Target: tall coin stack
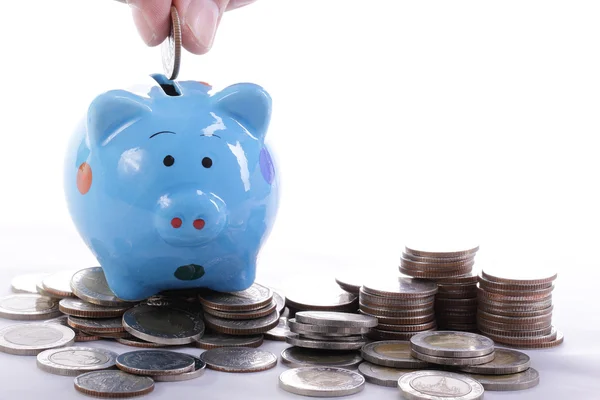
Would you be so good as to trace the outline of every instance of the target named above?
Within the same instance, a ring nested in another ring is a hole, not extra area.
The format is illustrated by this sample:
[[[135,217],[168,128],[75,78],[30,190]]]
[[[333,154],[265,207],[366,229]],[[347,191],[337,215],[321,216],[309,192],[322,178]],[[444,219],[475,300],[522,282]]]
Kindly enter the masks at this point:
[[[548,348],[560,345],[563,341],[563,334],[552,325],[552,313],[553,309],[552,294],[557,273],[547,276],[523,278],[519,277],[505,278],[502,274],[483,269],[479,278],[477,324],[480,332],[499,343],[519,348]]]
[[[434,298],[437,288],[437,284],[425,280],[400,277],[395,277],[390,279],[364,284],[359,290],[359,312],[364,315],[375,317],[378,321],[377,326],[370,329],[367,335],[371,340],[407,340],[417,333],[436,329],[436,325],[434,309]]]
[[[438,290],[435,296],[435,315],[438,329],[462,331],[476,331],[477,327],[476,321],[477,303],[477,276],[472,273],[475,262],[474,258],[480,247],[475,247],[465,250],[441,251],[427,251],[407,246],[401,256],[399,271],[404,274],[416,278],[421,278],[433,281],[438,285]]]

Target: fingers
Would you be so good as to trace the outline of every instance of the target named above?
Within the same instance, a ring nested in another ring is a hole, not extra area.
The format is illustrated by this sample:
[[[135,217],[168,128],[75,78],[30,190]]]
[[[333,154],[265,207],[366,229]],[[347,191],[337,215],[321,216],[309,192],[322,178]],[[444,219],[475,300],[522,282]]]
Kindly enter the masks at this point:
[[[226,11],[230,11],[236,9],[237,9],[255,2],[257,0],[230,0],[230,1],[226,9]]]
[[[171,0],[126,0],[130,6],[134,23],[141,37],[146,44],[150,46],[156,46],[163,42],[167,37],[170,31],[170,22],[171,24],[170,14]]]
[[[182,29],[182,41],[185,49],[194,54],[204,54],[208,52],[212,46],[222,13],[226,6],[229,0],[174,0],[173,2],[179,12]]]

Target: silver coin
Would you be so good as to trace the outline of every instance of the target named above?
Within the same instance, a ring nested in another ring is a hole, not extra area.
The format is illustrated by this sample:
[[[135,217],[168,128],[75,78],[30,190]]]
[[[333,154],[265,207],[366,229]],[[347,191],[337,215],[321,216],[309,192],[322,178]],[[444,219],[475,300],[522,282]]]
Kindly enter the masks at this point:
[[[50,274],[42,279],[41,285],[43,290],[51,294],[52,296],[61,298],[73,296],[73,293],[70,284],[72,277],[78,270],[63,270]]]
[[[273,291],[268,287],[255,283],[251,287],[245,290],[237,292],[227,292],[205,291],[199,295],[199,300],[203,306],[222,311],[244,311],[257,310],[265,307],[271,303],[273,299]]]
[[[93,267],[81,270],[73,275],[70,285],[73,293],[79,298],[90,303],[102,306],[121,306],[119,307],[127,306],[132,307],[133,303],[127,302],[117,298],[111,290],[106,280],[102,267]]]
[[[264,338],[269,340],[280,341],[285,341],[285,339],[291,332],[289,327],[287,317],[280,317],[278,325],[270,330],[264,333]]]
[[[78,376],[74,380],[74,385],[76,390],[87,395],[96,397],[113,398],[124,398],[138,396],[150,393],[154,388],[154,381],[149,377],[139,376],[127,373],[117,370],[104,370],[88,372]]]
[[[494,375],[465,374],[466,375],[482,384],[486,391],[508,391],[529,389],[538,385],[540,379],[538,371],[533,368],[530,368],[522,372],[512,374]]]
[[[37,320],[53,318],[62,315],[58,307],[58,303],[55,299],[37,294],[14,294],[0,298],[0,317],[13,320]]]
[[[409,341],[391,340],[373,342],[366,344],[361,350],[361,354],[364,359],[374,364],[395,368],[406,369],[421,369],[429,367],[429,363],[418,359],[411,356],[410,351],[411,346]]]
[[[358,365],[358,372],[364,376],[366,381],[377,385],[389,387],[397,387],[399,378],[405,374],[418,371],[414,369],[403,369],[381,366],[366,361]]]
[[[117,342],[127,346],[133,347],[144,348],[161,348],[168,347],[168,345],[159,344],[145,341],[130,335],[132,337],[118,338],[114,338]]]
[[[193,371],[172,375],[160,375],[152,376],[153,379],[158,382],[167,382],[182,381],[194,379],[199,377],[203,375],[205,371],[206,367],[206,363],[198,358],[194,357],[195,362]]]
[[[201,338],[197,339],[197,347],[207,350],[222,347],[258,347],[263,343],[264,339],[263,335],[238,336],[216,333],[205,333]]]
[[[195,364],[194,357],[187,354],[173,351],[163,350],[137,350],[120,354],[116,359],[116,366],[120,369],[126,372],[139,375],[148,375],[150,376],[179,374],[193,371]]]
[[[101,306],[78,299],[69,297],[59,300],[59,307],[60,311],[68,315],[89,318],[102,318],[119,317],[131,307],[113,307]]]
[[[267,316],[255,319],[247,320],[229,320],[218,318],[208,314],[205,314],[204,318],[206,325],[215,331],[222,333],[233,335],[248,335],[261,334],[268,331],[276,326],[279,321],[279,315],[276,311]]]
[[[54,323],[69,327],[68,322],[68,315],[63,315],[47,320],[43,321],[43,323]]]
[[[49,275],[48,273],[31,273],[15,276],[11,281],[11,290],[15,293],[25,293],[38,294],[37,288],[37,284],[41,282],[43,278]]]
[[[445,400],[478,400],[483,398],[484,392],[484,387],[477,381],[464,375],[448,372],[432,370],[426,371],[417,371],[403,375],[398,381],[398,386],[400,391],[405,398],[411,400],[438,400],[442,398]]]
[[[42,281],[38,281],[40,282],[36,283],[36,288],[37,294],[39,294],[45,297],[48,297],[56,299],[61,299],[65,297],[63,296],[57,296],[45,290],[43,287]]]
[[[315,334],[297,334],[300,339],[322,340],[325,341],[348,341],[353,342],[360,341],[364,341],[364,337],[361,335],[337,336],[331,336]]]
[[[420,353],[441,357],[480,357],[494,352],[494,342],[490,339],[482,335],[468,332],[452,331],[428,331],[417,334],[410,339],[411,347]]]
[[[11,354],[18,355],[36,355],[45,350],[55,348],[73,345],[75,338],[75,332],[70,328],[58,324],[40,323],[29,323],[9,326],[0,330],[0,351]]]
[[[182,33],[179,15],[176,8],[172,5],[171,10],[171,23],[170,34],[161,46],[162,62],[165,74],[169,80],[173,80],[177,78],[180,69],[182,46]]]
[[[309,324],[334,327],[359,328],[369,328],[376,327],[378,323],[377,318],[372,317],[360,314],[339,312],[321,311],[303,311],[295,313],[295,320],[299,323]]]
[[[437,283],[428,280],[412,278],[398,277],[395,279],[382,279],[375,282],[369,282],[363,285],[363,290],[368,293],[375,295],[386,297],[402,298],[428,297],[437,293]]]
[[[297,310],[339,311],[354,311],[358,305],[358,296],[352,293],[346,292],[337,285],[334,284],[317,290],[294,289],[296,290],[286,292],[286,305]]]
[[[121,318],[107,318],[97,319],[68,316],[68,325],[73,328],[88,332],[99,333],[103,333],[122,332],[125,330],[123,326]]]
[[[360,349],[367,343],[366,340],[354,341],[334,341],[333,338],[330,341],[307,339],[302,338],[298,335],[293,333],[286,337],[286,342],[292,345],[307,348],[321,349],[328,350],[356,350]]]
[[[291,318],[293,319],[288,319],[288,324],[290,328],[291,332],[302,334],[316,334],[336,336],[358,335],[367,333],[369,330],[369,328],[354,327],[352,328],[336,327],[331,327],[319,325],[305,324],[297,322],[295,318]]]
[[[210,369],[226,372],[256,372],[271,369],[277,365],[277,358],[273,353],[249,347],[222,347],[213,349],[207,350],[200,355],[200,359],[205,362]]]
[[[194,314],[183,310],[172,307],[155,307],[142,304],[130,309],[123,315],[122,319],[125,330],[135,337],[150,342],[171,345],[176,345],[192,343],[203,335],[205,326],[201,318]]]
[[[290,367],[323,366],[343,368],[353,368],[363,361],[359,353],[355,351],[325,351],[318,349],[312,349],[293,346],[283,350],[280,356],[283,363]]]
[[[487,354],[483,356],[473,357],[450,357],[434,356],[427,354],[420,353],[411,348],[411,356],[433,364],[441,365],[456,366],[467,366],[484,364],[493,361],[495,354],[494,352]]]
[[[285,391],[299,395],[315,397],[337,397],[349,395],[360,392],[364,389],[365,379],[362,375],[356,372],[345,369],[330,367],[301,367],[284,371],[279,377],[279,386]]]
[[[283,310],[285,307],[286,302],[286,298],[283,293],[283,292],[273,289],[272,288],[273,294],[273,300],[275,301],[277,305],[276,310],[281,314]]]
[[[37,355],[37,366],[41,369],[47,372],[59,375],[68,376],[75,376],[87,372],[96,370],[109,369],[115,367],[115,361],[118,355],[114,352],[99,348],[85,347],[64,347],[64,348],[45,350]]]
[[[213,316],[224,319],[245,320],[261,318],[271,314],[276,311],[277,307],[277,303],[273,301],[265,307],[255,310],[243,311],[223,311],[211,309],[210,307],[204,307],[204,312]]]

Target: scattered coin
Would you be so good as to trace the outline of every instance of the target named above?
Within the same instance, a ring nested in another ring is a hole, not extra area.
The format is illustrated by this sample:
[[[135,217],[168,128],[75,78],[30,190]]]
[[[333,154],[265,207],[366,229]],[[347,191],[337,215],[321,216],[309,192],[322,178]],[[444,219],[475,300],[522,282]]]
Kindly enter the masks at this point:
[[[453,357],[435,356],[428,354],[421,353],[411,348],[411,355],[414,357],[432,364],[452,366],[469,366],[483,364],[491,362],[495,358],[495,353],[493,352],[486,355],[474,357]]]
[[[76,334],[72,329],[59,324],[39,323],[28,323],[9,326],[0,330],[0,351],[11,354],[18,355],[36,355],[45,350],[60,347],[73,345]]]
[[[515,350],[500,348],[495,348],[495,358],[489,363],[471,366],[461,367],[460,371],[477,374],[492,375],[515,374],[527,370],[530,366],[530,357],[526,354]]]
[[[334,351],[318,350],[293,346],[282,350],[281,357],[282,362],[290,367],[323,366],[343,368],[353,368],[363,361],[359,353],[355,351]]]
[[[60,300],[58,305],[61,312],[68,315],[87,318],[103,318],[120,317],[131,307],[109,307],[96,305],[76,298],[69,297]]]
[[[417,334],[410,339],[411,344],[411,348],[420,353],[440,357],[479,357],[487,355],[494,351],[494,342],[485,336],[468,332],[444,331],[430,331]]]
[[[336,397],[350,395],[360,392],[364,389],[365,379],[362,375],[356,372],[345,369],[330,367],[301,367],[287,370],[282,373],[279,378],[279,384],[282,389],[288,392],[304,396],[319,397]]]
[[[99,333],[111,333],[122,332],[125,330],[123,326],[121,318],[107,318],[97,319],[68,316],[68,325],[73,328],[88,332]]]
[[[530,368],[522,372],[510,374],[494,375],[466,374],[471,378],[477,380],[488,391],[509,391],[529,389],[538,385],[539,383],[539,372],[533,368]]]
[[[357,350],[361,348],[366,344],[366,340],[354,341],[335,341],[333,337],[330,341],[320,340],[316,340],[303,338],[296,334],[293,333],[286,337],[286,342],[289,344],[300,347],[330,350]]]
[[[42,281],[42,279],[49,275],[48,273],[29,273],[16,276],[11,280],[11,290],[15,293],[23,293],[38,294],[37,288],[37,284]]]
[[[198,347],[206,350],[223,347],[258,347],[262,345],[264,338],[262,334],[246,336],[221,334],[216,332],[212,332],[210,333],[205,333],[201,338],[197,339],[197,345]]]
[[[126,306],[131,307],[135,304],[124,301],[116,297],[109,287],[103,271],[101,267],[93,267],[81,270],[75,273],[72,278],[70,284],[73,294],[84,301],[101,306],[116,307],[122,307]]]
[[[115,365],[115,361],[118,355],[114,352],[99,348],[85,347],[63,347],[65,348],[52,349],[43,351],[37,355],[37,366],[41,369],[47,372],[59,375],[68,376],[74,376],[91,371],[113,368]]]
[[[418,359],[411,356],[410,351],[410,341],[405,341],[392,340],[388,341],[382,341],[367,343],[361,350],[361,354],[363,358],[371,363],[394,368],[407,369],[419,369],[426,368],[431,365],[424,361]]]
[[[182,33],[179,15],[175,6],[171,6],[171,21],[170,34],[161,46],[162,60],[163,68],[168,79],[173,80],[177,78],[180,69],[182,46]]]
[[[37,320],[53,318],[61,315],[57,301],[49,297],[42,296],[38,294],[14,294],[0,298],[0,317],[13,320]]]
[[[261,309],[269,305],[273,299],[273,291],[269,288],[255,282],[251,287],[245,290],[237,292],[219,292],[207,290],[200,294],[199,299],[202,305],[220,311],[248,311]]]
[[[78,271],[76,270],[65,270],[50,274],[44,278],[42,280],[41,284],[44,291],[49,293],[54,296],[62,298],[67,297],[74,296],[70,284],[72,276]]]
[[[287,317],[280,317],[278,325],[270,330],[264,333],[264,338],[269,340],[280,341],[285,341],[285,339],[291,332],[289,327]]]
[[[200,355],[200,359],[205,362],[210,369],[226,372],[257,372],[267,370],[273,368],[277,365],[277,357],[272,353],[254,348],[244,347],[222,347],[213,349],[207,350]]]
[[[162,350],[138,350],[121,354],[116,359],[116,366],[120,369],[131,374],[152,376],[163,375],[171,375],[194,371],[195,365],[195,358],[187,354],[172,351]]]
[[[278,325],[279,319],[279,315],[276,311],[268,316],[249,320],[229,320],[218,318],[208,314],[204,316],[206,325],[215,331],[226,334],[235,335],[250,335],[261,334],[266,332]]]
[[[151,377],[157,382],[169,382],[189,380],[197,378],[203,375],[207,364],[198,358],[194,357],[195,362],[193,371],[172,375],[156,375]]]
[[[364,376],[366,381],[382,386],[393,387],[397,387],[399,378],[405,374],[416,371],[415,369],[401,369],[377,365],[364,361],[358,367],[358,371]]]
[[[152,392],[154,388],[154,381],[149,377],[139,376],[130,374],[117,370],[104,370],[100,371],[94,371],[85,373],[76,377],[74,381],[74,386],[77,391],[90,396],[109,398],[125,398],[143,395]]]
[[[431,400],[438,400],[442,398],[457,400],[478,400],[483,398],[484,392],[484,387],[477,381],[464,375],[450,372],[426,370],[428,371],[417,371],[403,375],[398,381],[398,387],[403,396],[408,399]]]

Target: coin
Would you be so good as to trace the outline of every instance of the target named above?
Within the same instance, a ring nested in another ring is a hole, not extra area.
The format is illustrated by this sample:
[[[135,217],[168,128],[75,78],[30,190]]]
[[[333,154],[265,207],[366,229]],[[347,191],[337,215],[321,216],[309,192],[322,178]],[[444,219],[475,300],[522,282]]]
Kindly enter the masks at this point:
[[[133,337],[121,338],[116,338],[116,341],[124,345],[141,348],[161,348],[169,345],[167,345],[156,343],[148,342],[132,336]]]
[[[556,329],[556,335],[555,339],[542,342],[527,343],[519,344],[510,344],[511,347],[522,349],[544,349],[556,347],[564,342],[564,336],[562,332]]]
[[[291,334],[286,337],[286,342],[289,344],[300,347],[309,348],[329,350],[357,350],[361,348],[366,344],[366,340],[354,341],[335,341],[335,337],[328,341],[322,340],[305,339],[301,337],[297,334]]]
[[[43,287],[42,281],[40,279],[40,281],[36,283],[36,288],[37,294],[39,294],[45,297],[47,297],[59,299],[63,298],[63,296],[57,296],[45,290]],[[50,275],[51,274],[47,274],[46,276]]]
[[[532,317],[539,316],[547,314],[553,310],[553,304],[545,308],[531,310],[526,308],[520,307],[503,308],[501,307],[489,306],[484,303],[479,302],[478,307],[478,311],[484,311],[489,314],[492,314],[500,316],[513,317]]]
[[[219,292],[206,290],[199,295],[199,299],[202,305],[220,311],[248,311],[261,309],[271,304],[273,297],[273,291],[269,288],[255,282],[251,287],[245,290],[237,292]]]
[[[530,366],[531,363],[530,358],[527,354],[514,350],[495,347],[495,358],[489,363],[471,366],[459,367],[460,371],[478,374],[492,375],[513,374],[527,370]]]
[[[353,270],[355,271],[344,271],[339,274],[335,278],[336,283],[344,290],[350,293],[358,295],[360,289],[368,274],[361,270],[359,271]]]
[[[413,261],[431,263],[441,263],[459,261],[468,261],[474,259],[474,254],[470,254],[466,255],[451,257],[439,257],[417,256],[410,253],[402,252],[400,257],[406,259]]]
[[[85,342],[101,340],[102,338],[100,336],[83,332],[81,331],[76,331],[75,342]]]
[[[499,324],[516,325],[528,325],[532,324],[545,323],[550,324],[552,320],[552,312],[550,311],[545,314],[533,316],[518,317],[510,316],[505,316],[494,314],[489,313],[482,310],[478,308],[477,316],[482,320],[491,322],[495,322]]]
[[[376,295],[366,292],[362,287],[359,291],[359,300],[360,302],[372,307],[380,307],[399,306],[403,307],[407,306],[412,308],[417,307],[423,304],[427,304],[433,302],[435,297],[434,295],[423,297],[396,298],[394,297],[385,297],[380,295]]]
[[[115,296],[109,287],[103,271],[101,267],[93,267],[81,270],[75,273],[72,278],[70,283],[73,294],[79,298],[90,303],[102,306],[132,307],[134,303],[124,301]]]
[[[365,379],[362,375],[356,372],[345,369],[330,367],[301,367],[284,371],[279,377],[279,384],[282,389],[288,392],[304,396],[321,397],[336,397],[350,395],[360,392],[364,389]]]
[[[529,389],[538,385],[540,380],[539,373],[535,368],[528,368],[527,370],[518,373],[498,375],[490,375],[466,374],[471,378],[477,380],[488,391],[509,391]]]
[[[494,352],[487,354],[483,356],[473,357],[455,357],[433,356],[428,354],[424,354],[417,351],[411,348],[411,355],[416,358],[420,359],[429,363],[434,364],[452,366],[467,366],[483,364],[491,362],[495,358],[495,354]]]
[[[364,361],[358,367],[358,371],[364,376],[366,381],[377,385],[391,387],[397,387],[399,378],[405,374],[416,371],[415,369],[401,369],[377,365]]]
[[[278,325],[270,330],[264,333],[264,338],[269,340],[280,341],[285,341],[285,337],[291,333],[288,323],[287,317],[280,317]]]
[[[478,400],[483,398],[484,392],[484,387],[477,381],[464,375],[451,372],[438,371],[434,370],[428,370],[426,371],[417,371],[403,375],[398,381],[399,390],[406,399],[429,400],[437,400],[441,398],[452,400]]]
[[[436,322],[437,321],[433,320],[428,322],[419,324],[407,325],[382,324],[378,324],[377,329],[379,330],[386,331],[409,332],[417,332],[436,328]]]
[[[68,315],[60,315],[58,317],[43,321],[43,323],[55,323],[63,325],[68,327]]]
[[[0,298],[0,317],[13,320],[37,320],[53,318],[61,315],[57,301],[49,297],[42,296],[38,294],[14,294]]]
[[[273,368],[277,365],[277,357],[272,353],[254,348],[246,347],[222,347],[213,349],[207,350],[200,355],[200,359],[206,363],[209,368],[224,372],[257,372],[267,370]]]
[[[155,375],[151,377],[157,382],[167,382],[182,381],[194,379],[199,377],[203,375],[206,367],[206,363],[199,358],[193,357],[195,361],[194,367],[193,371],[172,375]]]
[[[442,243],[435,244],[431,243],[412,243],[405,246],[405,253],[415,256],[422,257],[447,258],[466,257],[473,256],[479,251],[479,246],[474,244],[449,244],[447,239]]]
[[[220,334],[215,332],[205,333],[201,338],[197,339],[197,345],[198,347],[206,350],[223,347],[258,347],[262,345],[264,338],[262,334],[246,336]]]
[[[51,349],[43,351],[37,355],[37,366],[41,369],[47,372],[59,375],[68,376],[75,376],[89,371],[113,368],[118,354],[104,349],[88,347],[65,347],[57,349]]]
[[[434,282],[418,279],[397,277],[396,279],[387,279],[376,282],[368,282],[363,285],[363,290],[368,293],[385,297],[402,298],[428,297],[434,295],[437,291],[437,286]]]
[[[336,285],[325,285],[327,286],[317,288],[314,290],[301,290],[297,289],[293,291],[288,290],[286,300],[286,305],[290,308],[300,311],[330,311],[351,312],[356,310],[358,306],[358,296],[352,293],[347,292]]]
[[[291,318],[293,319],[288,319],[288,326],[290,327],[290,331],[294,333],[305,334],[318,334],[329,335],[342,336],[363,334],[368,332],[369,328],[355,327],[333,327],[320,325],[304,324],[297,322],[295,318]]]
[[[353,342],[360,341],[364,341],[364,337],[361,335],[337,336],[331,336],[315,334],[309,334],[305,333],[303,334],[298,334],[300,339],[308,339],[326,341],[349,341]]]
[[[434,279],[439,284],[473,284],[478,282],[478,275],[471,272],[467,274],[456,276],[447,276]]]
[[[481,276],[478,276],[477,279],[479,283],[479,287],[487,290],[512,291],[521,291],[538,290],[542,290],[550,288],[553,286],[553,281],[541,283],[525,283],[521,282],[517,283],[504,283],[488,280]]]
[[[74,386],[77,391],[90,396],[109,398],[125,398],[143,395],[152,392],[154,388],[154,382],[150,377],[146,377],[129,374],[118,370],[104,370],[100,371],[94,371],[85,373],[76,377],[74,381]]]
[[[281,313],[285,307],[286,302],[286,298],[282,292],[271,288],[273,292],[273,299],[276,303],[276,308],[277,312],[281,314]]]
[[[514,345],[521,346],[536,345],[534,344],[542,343],[551,342],[557,339],[558,333],[557,329],[553,325],[549,334],[531,337],[526,337],[522,336],[516,337],[512,337],[504,335],[498,335],[490,333],[485,333],[489,338],[496,342],[512,346]]]
[[[530,286],[550,284],[557,278],[558,274],[555,272],[549,272],[543,275],[537,273],[535,269],[529,268],[513,268],[509,271],[506,271],[503,265],[503,269],[497,271],[491,268],[484,268],[481,272],[481,277],[486,280],[491,282],[512,285],[530,285]],[[510,276],[510,278],[506,278],[503,276]]]
[[[101,333],[122,332],[125,330],[123,326],[121,318],[108,318],[96,319],[68,316],[68,325],[73,328],[79,329],[83,331],[87,331],[97,333]]]
[[[204,307],[204,311],[208,314],[212,315],[216,317],[225,319],[244,320],[261,318],[273,313],[277,308],[277,303],[273,301],[265,307],[256,310],[242,311],[221,311],[212,309],[208,307]]]
[[[36,286],[44,278],[50,274],[47,273],[29,273],[16,276],[11,280],[11,290],[15,293],[23,293],[38,294]]]
[[[76,270],[65,270],[57,272],[48,275],[42,279],[42,283],[41,283],[43,290],[53,295],[54,296],[62,298],[67,297],[74,296],[70,284],[72,276],[78,271]]]
[[[317,311],[302,311],[295,314],[295,319],[298,323],[302,323],[323,326],[337,327],[358,328],[369,328],[377,326],[378,322],[376,318],[358,314],[337,312]]]
[[[164,71],[167,79],[172,80],[176,79],[179,73],[181,59],[182,39],[182,35],[179,15],[175,6],[171,6],[171,21],[170,34],[161,46],[162,62]]]
[[[109,307],[101,306],[86,302],[79,299],[68,297],[70,298],[64,298],[59,301],[59,310],[66,314],[79,317],[90,318],[103,318],[120,317],[130,307]]]
[[[191,343],[200,338],[204,334],[205,326],[201,318],[194,314],[183,310],[172,307],[158,307],[141,304],[126,311],[122,318],[124,329],[132,335],[146,341],[168,345],[179,345]]]
[[[235,335],[250,335],[261,334],[266,332],[278,325],[279,321],[279,316],[276,311],[265,317],[248,320],[227,320],[215,317],[211,315],[207,314],[204,316],[206,325],[215,331],[226,334]]]
[[[292,346],[283,350],[280,356],[283,363],[290,367],[320,366],[324,366],[344,368],[353,368],[364,360],[357,351],[330,351],[318,349],[314,349]]]
[[[73,345],[76,334],[72,329],[59,324],[37,323],[25,323],[6,327],[0,330],[0,351],[10,354],[19,355],[36,355],[45,350],[60,347]]]
[[[490,339],[484,336],[468,332],[444,331],[428,331],[413,336],[410,340],[411,344],[411,348],[423,354],[442,357],[477,357],[486,355],[492,353],[494,349],[494,342]]]
[[[415,358],[410,355],[410,341],[387,340],[385,341],[379,341],[366,344],[361,350],[362,357],[367,361],[374,364],[396,368],[426,368],[431,364]]]
[[[120,369],[126,372],[138,375],[150,375],[150,376],[179,374],[187,372],[193,371],[195,363],[194,357],[190,355],[173,351],[161,350],[137,350],[120,354],[116,359],[116,366]]]

